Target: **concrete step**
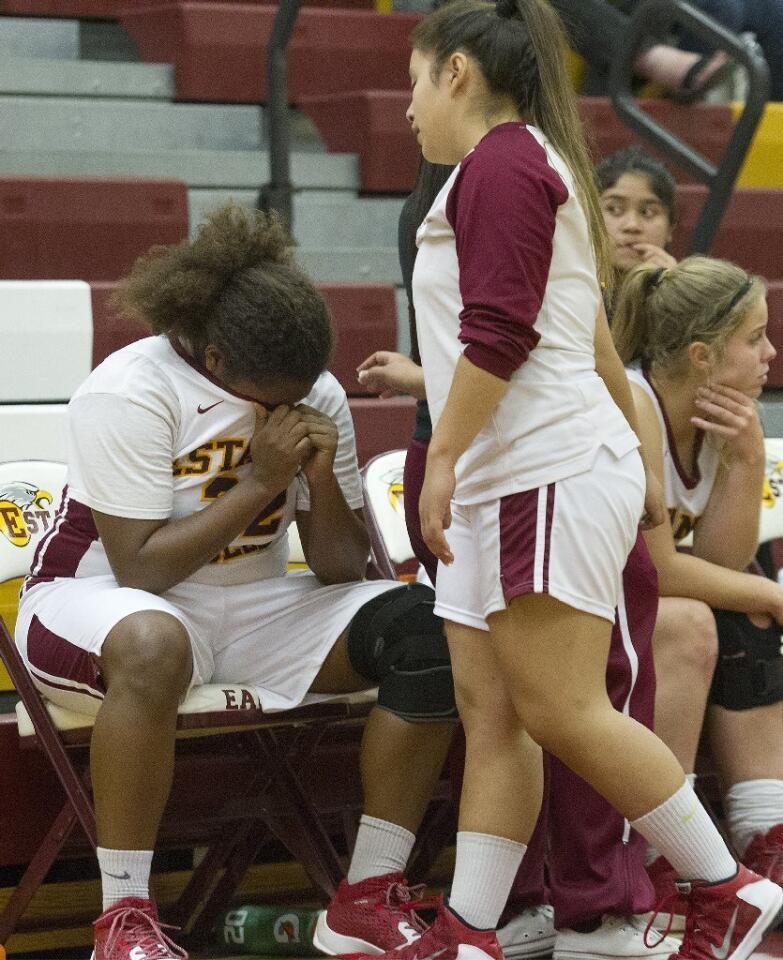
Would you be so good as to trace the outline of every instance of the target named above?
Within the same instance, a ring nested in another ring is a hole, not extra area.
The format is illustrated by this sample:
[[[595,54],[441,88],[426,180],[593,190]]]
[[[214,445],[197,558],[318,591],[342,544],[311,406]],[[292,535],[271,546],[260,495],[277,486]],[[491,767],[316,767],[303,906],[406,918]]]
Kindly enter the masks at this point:
[[[256,150],[263,144],[263,112],[261,107],[240,105],[171,104],[137,100],[120,101],[82,97],[22,97],[0,96],[0,143],[11,144],[18,150],[76,150],[121,151],[138,149],[141,144],[148,150],[180,150],[192,148],[211,150]],[[295,150],[324,150],[313,123],[298,111],[292,111],[291,141]]]
[[[360,198],[351,193],[304,191],[293,195],[294,236],[302,248],[351,247],[384,247],[396,244],[397,224],[403,200],[395,198]],[[254,208],[257,203],[257,191],[231,191],[189,190],[189,199],[191,232],[195,229],[206,211],[233,200],[243,206]]]
[[[308,275],[318,282],[338,282],[391,283],[399,286],[402,282],[396,245],[361,249],[350,247],[316,248],[298,248],[297,259]]]
[[[164,177],[184,180],[190,187],[247,189],[255,190],[268,181],[270,175],[268,154],[262,151],[184,150],[128,150],[117,152],[86,150],[10,150],[2,148],[0,152],[0,174],[42,176]],[[298,189],[314,189],[358,190],[357,156],[348,154],[322,154],[314,153],[292,153],[292,181]]]
[[[760,398],[760,413],[765,437],[783,437],[783,389],[765,391]]]
[[[78,21],[68,20],[0,17],[0,62],[10,58],[30,57],[52,59],[78,59],[80,54],[80,33]]]
[[[174,66],[165,64],[114,63],[95,61],[11,57],[0,59],[0,95],[29,95],[59,97],[80,97],[170,100],[175,96]]]

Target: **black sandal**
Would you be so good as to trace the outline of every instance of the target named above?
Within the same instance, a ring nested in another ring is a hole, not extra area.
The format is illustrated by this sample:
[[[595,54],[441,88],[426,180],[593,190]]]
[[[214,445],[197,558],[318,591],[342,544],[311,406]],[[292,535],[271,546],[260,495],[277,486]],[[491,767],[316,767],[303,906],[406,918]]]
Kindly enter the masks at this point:
[[[672,92],[672,98],[677,102],[683,104],[691,104],[701,99],[712,89],[719,85],[731,75],[734,69],[734,63],[722,50],[715,53],[701,56],[686,73],[679,87]],[[725,57],[724,62],[708,73],[707,77],[700,82],[700,77],[716,57]]]

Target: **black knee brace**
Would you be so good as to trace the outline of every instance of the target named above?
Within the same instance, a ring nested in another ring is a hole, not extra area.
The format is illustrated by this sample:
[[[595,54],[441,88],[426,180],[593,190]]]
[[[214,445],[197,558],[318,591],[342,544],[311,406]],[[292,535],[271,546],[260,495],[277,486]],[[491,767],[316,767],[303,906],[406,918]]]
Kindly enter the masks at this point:
[[[742,710],[774,704],[783,700],[783,639],[780,626],[775,623],[766,628],[756,627],[745,614],[715,609],[719,646],[718,661],[710,693],[709,702],[731,710]]]
[[[434,614],[434,591],[423,584],[414,583],[389,590],[365,604],[353,618],[348,634],[348,656],[357,673],[379,686],[378,704],[408,721],[456,720],[457,714],[449,653],[441,619]]]

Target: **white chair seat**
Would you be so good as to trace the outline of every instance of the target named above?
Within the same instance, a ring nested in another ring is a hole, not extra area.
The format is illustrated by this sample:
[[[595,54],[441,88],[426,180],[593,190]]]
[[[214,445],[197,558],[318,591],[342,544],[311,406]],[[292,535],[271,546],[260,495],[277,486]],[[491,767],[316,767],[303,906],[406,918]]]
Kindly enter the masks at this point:
[[[252,699],[255,709],[260,706],[257,699],[249,688],[231,684],[205,684],[192,688],[178,710],[179,715],[205,714],[233,710],[240,712],[250,709],[248,705],[248,697]],[[76,712],[46,701],[46,706],[51,718],[58,730],[65,731],[87,728],[94,725],[95,715]],[[377,689],[371,689],[348,694],[339,695],[329,698],[329,702],[340,702],[358,705],[375,702],[377,695]],[[21,700],[16,706],[16,713],[19,737],[32,737],[35,733],[30,715]],[[279,715],[282,721],[286,714],[282,710]],[[96,700],[96,712],[100,702]],[[239,706],[244,702],[246,707]],[[269,716],[278,714],[265,714]]]

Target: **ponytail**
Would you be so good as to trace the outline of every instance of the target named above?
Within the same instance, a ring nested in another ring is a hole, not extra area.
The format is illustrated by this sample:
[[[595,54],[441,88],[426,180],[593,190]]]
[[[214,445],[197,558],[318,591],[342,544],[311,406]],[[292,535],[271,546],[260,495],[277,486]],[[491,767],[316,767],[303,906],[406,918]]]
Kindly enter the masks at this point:
[[[649,299],[651,291],[661,282],[662,276],[661,270],[650,265],[641,265],[628,273],[618,293],[618,299],[612,322],[612,335],[618,355],[625,366],[638,363],[647,368],[650,358],[646,350],[651,344]]]
[[[635,267],[627,274],[618,291],[612,331],[618,354],[626,366],[639,361],[644,367],[677,376],[687,367],[687,347],[696,341],[712,346],[719,357],[726,342],[741,325],[748,311],[765,293],[764,282],[731,262],[693,255],[668,269],[645,264]]]
[[[566,66],[567,39],[560,17],[546,0],[516,0],[515,5],[519,17],[525,25],[535,57],[537,69],[532,78],[530,98],[530,115],[534,125],[540,128],[570,169],[586,216],[600,280],[607,293],[611,292],[615,275],[612,265],[611,248],[600,203],[593,163],[587,145],[577,107],[576,97]],[[501,12],[512,0],[500,0],[497,11]]]

